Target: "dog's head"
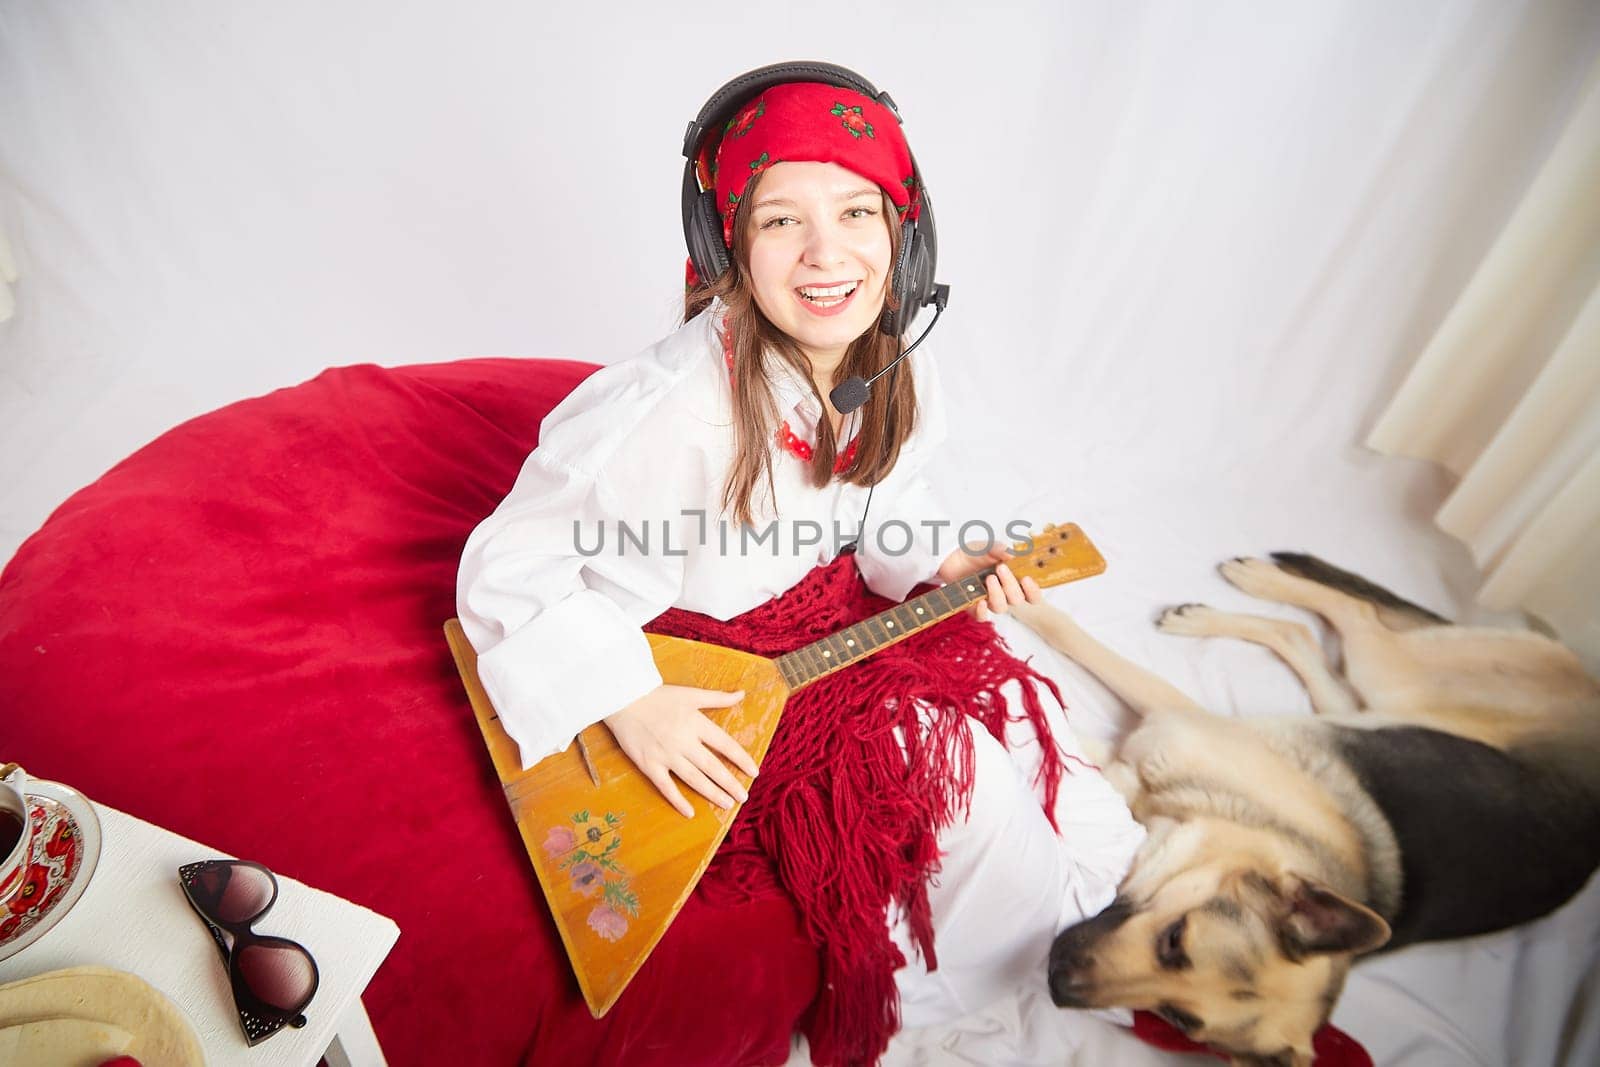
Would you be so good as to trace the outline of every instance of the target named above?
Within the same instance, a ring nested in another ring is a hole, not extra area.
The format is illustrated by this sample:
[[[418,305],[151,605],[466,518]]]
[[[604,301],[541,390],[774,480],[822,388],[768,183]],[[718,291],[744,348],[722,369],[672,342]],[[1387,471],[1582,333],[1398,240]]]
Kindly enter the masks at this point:
[[[1099,915],[1062,931],[1051,948],[1048,977],[1052,998],[1058,1006],[1081,1008],[1122,1007],[1151,1010],[1192,1038],[1229,1053],[1237,1064],[1309,1065],[1312,1061],[1312,1037],[1329,1018],[1353,956],[1381,946],[1389,937],[1389,926],[1376,913],[1309,879],[1240,862],[1244,857],[1226,855],[1168,872],[1151,872],[1138,860],[1117,901]]]

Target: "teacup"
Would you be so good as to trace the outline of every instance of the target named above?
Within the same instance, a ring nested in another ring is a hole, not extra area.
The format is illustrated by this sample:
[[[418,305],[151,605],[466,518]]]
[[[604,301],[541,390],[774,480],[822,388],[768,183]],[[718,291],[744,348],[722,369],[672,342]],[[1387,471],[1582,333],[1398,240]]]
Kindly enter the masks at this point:
[[[20,885],[31,853],[32,826],[25,793],[27,777],[21,767],[15,764],[0,765],[0,854],[4,855],[0,863],[0,902],[6,901]]]

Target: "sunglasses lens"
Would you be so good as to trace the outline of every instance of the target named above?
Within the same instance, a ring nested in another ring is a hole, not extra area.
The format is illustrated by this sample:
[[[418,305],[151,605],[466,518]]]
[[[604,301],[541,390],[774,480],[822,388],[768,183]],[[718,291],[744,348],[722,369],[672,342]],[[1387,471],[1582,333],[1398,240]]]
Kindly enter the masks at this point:
[[[273,899],[274,889],[270,876],[256,867],[229,863],[208,864],[195,876],[192,893],[214,920],[232,924],[244,923],[259,915]]]
[[[317,986],[316,968],[308,953],[300,945],[271,938],[247,944],[238,951],[235,963],[240,977],[254,996],[266,1004],[285,1013],[294,1013],[304,1008]]]

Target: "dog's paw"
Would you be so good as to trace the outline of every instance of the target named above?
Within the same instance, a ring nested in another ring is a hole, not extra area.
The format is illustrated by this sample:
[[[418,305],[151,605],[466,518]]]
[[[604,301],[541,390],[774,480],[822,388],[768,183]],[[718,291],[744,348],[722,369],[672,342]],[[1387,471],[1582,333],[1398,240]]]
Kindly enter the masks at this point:
[[[1253,596],[1271,599],[1275,590],[1280,588],[1284,574],[1277,565],[1265,559],[1239,557],[1220,563],[1218,569],[1224,578],[1242,591]]]
[[[1183,635],[1204,636],[1210,632],[1206,624],[1211,616],[1215,614],[1215,609],[1203,604],[1193,603],[1186,603],[1168,609],[1161,614],[1156,623],[1158,629],[1166,633]]]

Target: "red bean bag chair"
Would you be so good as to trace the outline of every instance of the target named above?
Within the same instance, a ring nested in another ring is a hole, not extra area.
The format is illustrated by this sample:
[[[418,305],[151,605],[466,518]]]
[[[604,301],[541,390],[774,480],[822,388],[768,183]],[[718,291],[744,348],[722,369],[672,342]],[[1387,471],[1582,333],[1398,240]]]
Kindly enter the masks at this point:
[[[390,1063],[780,1064],[817,988],[818,960],[786,898],[733,903],[693,895],[639,975],[603,1021],[590,1018],[495,777],[440,628],[453,613],[457,558],[468,534],[509,489],[545,414],[595,367],[572,362],[485,359],[389,369],[366,365],[329,370],[311,381],[199,417],[166,433],[66,501],[0,573],[0,751],[36,775],[66,781],[96,799],[369,907],[396,920],[402,934],[363,998]]]

